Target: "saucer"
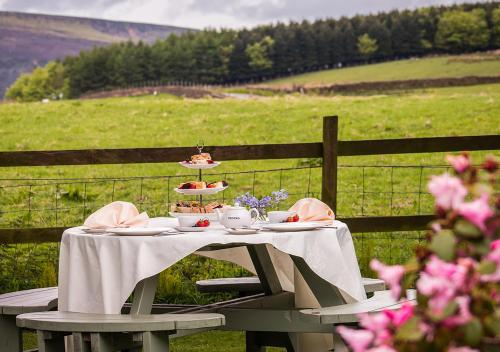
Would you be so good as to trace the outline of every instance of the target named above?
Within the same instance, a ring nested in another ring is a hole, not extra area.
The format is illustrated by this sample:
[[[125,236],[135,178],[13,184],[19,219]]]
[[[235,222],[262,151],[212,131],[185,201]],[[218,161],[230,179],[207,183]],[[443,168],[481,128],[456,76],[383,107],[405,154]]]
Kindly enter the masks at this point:
[[[206,231],[210,228],[208,227],[188,227],[176,226],[175,229],[182,232],[201,232]]]
[[[235,235],[246,235],[255,234],[259,232],[260,230],[257,228],[226,228],[225,231],[226,231],[230,234]]]

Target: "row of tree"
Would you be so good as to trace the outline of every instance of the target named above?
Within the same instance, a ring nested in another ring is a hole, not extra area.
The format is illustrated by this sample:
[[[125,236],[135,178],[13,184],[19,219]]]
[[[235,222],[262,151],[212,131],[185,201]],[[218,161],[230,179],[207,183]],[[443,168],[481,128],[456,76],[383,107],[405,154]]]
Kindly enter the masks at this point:
[[[143,81],[187,81],[212,84],[257,81],[287,75],[372,61],[390,60],[436,53],[460,53],[500,47],[500,9],[498,2],[483,3],[423,8],[415,10],[395,11],[373,15],[345,18],[275,24],[240,30],[207,30],[170,36],[151,45],[141,43],[122,43],[81,52],[79,56],[66,58],[63,63],[67,83],[65,87],[69,96],[77,96],[85,92],[100,89],[126,86]]]

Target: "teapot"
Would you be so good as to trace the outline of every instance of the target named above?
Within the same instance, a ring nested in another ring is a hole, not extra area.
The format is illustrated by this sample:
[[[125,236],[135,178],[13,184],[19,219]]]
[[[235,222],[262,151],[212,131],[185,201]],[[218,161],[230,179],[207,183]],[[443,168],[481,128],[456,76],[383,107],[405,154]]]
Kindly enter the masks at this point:
[[[239,228],[250,227],[256,221],[259,214],[258,210],[254,208],[248,210],[241,206],[236,205],[231,207],[225,208],[223,213],[220,209],[214,209],[217,215],[218,219],[221,224],[227,228]],[[252,216],[253,213],[256,216]]]

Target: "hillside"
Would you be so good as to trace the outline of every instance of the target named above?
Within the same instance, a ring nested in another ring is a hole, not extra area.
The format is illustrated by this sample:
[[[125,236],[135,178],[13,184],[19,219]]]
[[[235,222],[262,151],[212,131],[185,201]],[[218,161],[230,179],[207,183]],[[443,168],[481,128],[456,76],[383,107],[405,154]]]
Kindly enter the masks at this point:
[[[50,60],[76,54],[83,50],[116,42],[131,40],[136,42],[140,40],[152,42],[159,38],[163,38],[173,33],[185,32],[190,29],[178,27],[138,23],[112,21],[96,19],[9,12],[0,11],[0,100],[4,95],[5,89],[14,81],[21,72],[30,71],[35,65],[43,65]]]
[[[381,81],[441,78],[473,76],[487,76],[500,75],[500,51],[486,53],[468,54],[452,56],[428,57],[403,60],[335,69],[326,70],[310,73],[292,76],[267,82],[264,85],[279,86],[304,85],[311,86],[351,83]]]

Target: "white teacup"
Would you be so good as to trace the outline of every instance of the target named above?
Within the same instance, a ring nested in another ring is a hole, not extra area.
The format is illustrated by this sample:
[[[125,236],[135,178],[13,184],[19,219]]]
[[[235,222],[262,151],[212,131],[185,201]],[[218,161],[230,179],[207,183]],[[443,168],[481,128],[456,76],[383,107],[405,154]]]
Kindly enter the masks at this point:
[[[268,211],[269,222],[272,223],[281,223],[285,222],[288,218],[289,217],[293,216],[297,213],[296,212],[288,211],[270,211],[269,213]]]
[[[199,220],[203,219],[203,216],[199,215],[201,216],[180,216],[177,218],[181,227],[194,227]]]

